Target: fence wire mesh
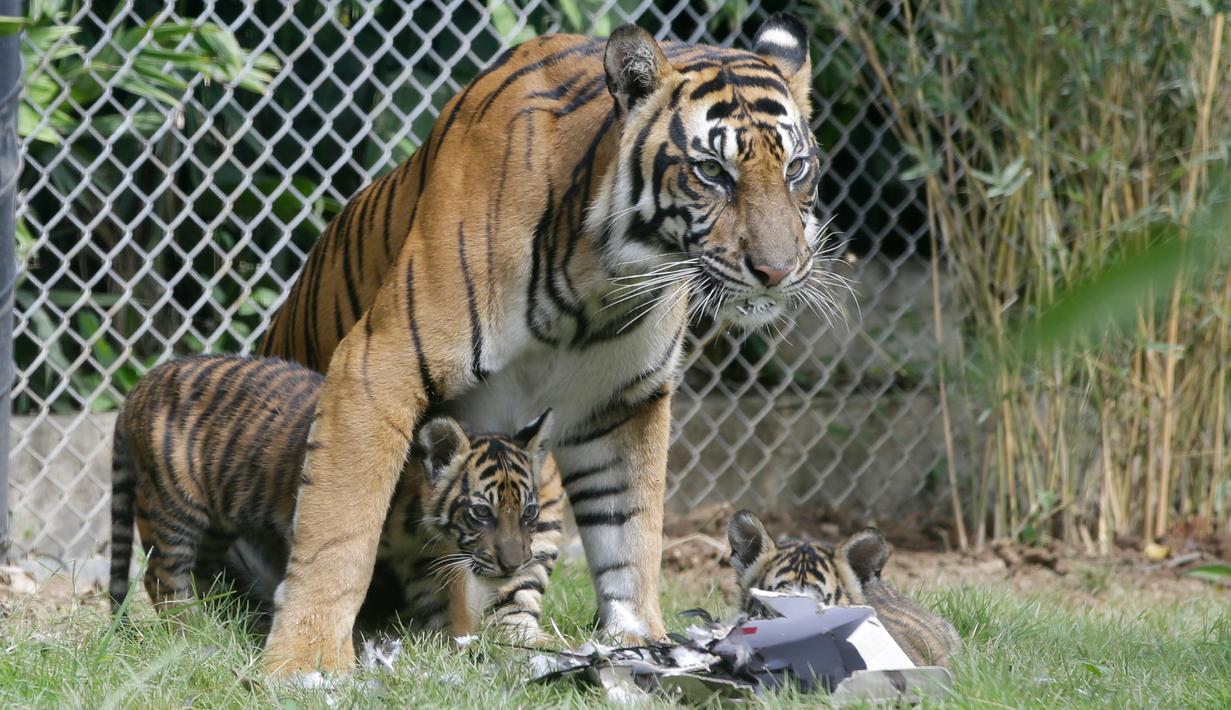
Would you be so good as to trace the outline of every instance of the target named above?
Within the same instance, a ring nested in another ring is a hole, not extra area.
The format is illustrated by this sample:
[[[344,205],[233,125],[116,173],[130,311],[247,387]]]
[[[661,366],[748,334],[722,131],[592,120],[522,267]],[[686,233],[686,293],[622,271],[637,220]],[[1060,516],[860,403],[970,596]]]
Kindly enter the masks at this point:
[[[24,37],[25,93],[21,107],[23,169],[18,211],[20,268],[15,331],[17,362],[11,456],[14,551],[72,559],[97,552],[107,534],[111,413],[143,372],[160,361],[193,352],[240,352],[254,347],[317,236],[352,194],[412,154],[447,99],[502,50],[540,32],[604,33],[624,22],[635,21],[661,37],[747,48],[758,24],[771,10],[790,9],[816,25],[812,53],[815,74],[814,125],[827,165],[820,209],[840,235],[857,297],[847,303],[847,322],[830,323],[806,313],[768,333],[697,332],[692,335],[688,375],[677,395],[668,502],[677,511],[720,500],[757,508],[807,502],[845,508],[857,516],[898,516],[929,509],[943,493],[945,456],[935,366],[948,324],[933,320],[933,286],[947,315],[961,310],[947,283],[934,284],[923,199],[900,175],[914,163],[895,138],[884,103],[858,50],[801,4],[759,2],[620,0],[428,1],[316,3],[110,2],[38,3]],[[886,23],[904,22],[896,0],[865,7]]]

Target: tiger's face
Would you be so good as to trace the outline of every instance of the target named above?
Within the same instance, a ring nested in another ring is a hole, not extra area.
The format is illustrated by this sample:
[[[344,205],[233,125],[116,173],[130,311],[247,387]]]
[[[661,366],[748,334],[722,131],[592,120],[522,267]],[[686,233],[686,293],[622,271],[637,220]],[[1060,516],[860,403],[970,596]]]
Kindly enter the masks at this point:
[[[732,551],[731,562],[736,574],[741,610],[752,615],[763,615],[766,611],[751,594],[751,589],[756,589],[810,597],[825,606],[846,606],[865,603],[864,584],[878,578],[888,556],[888,548],[880,533],[871,528],[851,536],[835,547],[812,541],[786,540],[775,543],[759,519],[750,511],[739,511],[728,527],[728,538]]]
[[[624,117],[617,168],[591,214],[591,227],[601,223],[600,242],[606,270],[616,274],[613,301],[631,296],[689,297],[691,309],[748,327],[762,326],[802,302],[824,307],[831,281],[815,268],[827,260],[816,258],[823,229],[813,212],[822,164],[808,121],[810,72],[807,31],[797,19],[781,14],[770,19],[758,32],[752,52],[669,49],[671,60],[647,33],[631,25],[620,29],[608,41],[605,60],[608,85]]]
[[[532,538],[539,516],[538,484],[540,471],[550,443],[552,419],[550,409],[512,437],[489,435],[468,435],[455,420],[443,416],[429,420],[420,429],[418,438],[430,491],[425,518],[429,525],[455,543],[458,552],[449,558],[450,566],[465,569],[480,577],[509,577],[525,569],[534,561],[531,548]]]

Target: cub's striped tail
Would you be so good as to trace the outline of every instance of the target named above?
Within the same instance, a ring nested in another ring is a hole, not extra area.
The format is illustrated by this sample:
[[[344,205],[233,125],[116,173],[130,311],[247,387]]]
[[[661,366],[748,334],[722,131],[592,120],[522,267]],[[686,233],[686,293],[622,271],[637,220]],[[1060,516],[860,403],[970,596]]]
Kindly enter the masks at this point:
[[[123,412],[116,418],[116,427],[113,439],[111,516],[111,576],[109,591],[112,613],[118,613],[129,591],[129,575],[134,537],[135,497],[137,476],[131,460],[123,428]]]

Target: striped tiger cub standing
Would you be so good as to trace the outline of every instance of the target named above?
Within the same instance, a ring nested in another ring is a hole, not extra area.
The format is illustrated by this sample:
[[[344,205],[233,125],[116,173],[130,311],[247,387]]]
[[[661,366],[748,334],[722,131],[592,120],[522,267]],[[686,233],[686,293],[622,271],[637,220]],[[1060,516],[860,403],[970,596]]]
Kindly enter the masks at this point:
[[[816,542],[804,540],[781,540],[776,544],[755,514],[745,510],[738,513],[728,525],[728,537],[732,552],[731,562],[736,574],[741,610],[753,615],[765,613],[763,607],[749,592],[753,589],[806,595],[825,605],[867,605],[876,609],[877,617],[915,665],[949,665],[950,657],[960,646],[960,638],[951,623],[884,583],[880,576],[889,555],[888,545],[878,530],[869,528],[850,536],[835,548]]]
[[[157,607],[175,607],[227,575],[259,605],[279,596],[270,590],[284,575],[304,455],[324,376],[283,360],[224,356],[200,356],[167,363],[151,370],[127,398],[117,418],[113,446],[111,603],[116,612],[128,593],[134,522],[150,558],[143,584]],[[525,641],[538,641],[540,600],[557,555],[560,533],[562,487],[555,469],[544,464],[553,418],[547,411],[513,437],[469,434],[450,417],[429,418],[418,431],[416,453],[400,478],[379,545],[376,576],[360,617],[366,626],[397,620],[422,628],[446,628],[453,634],[471,633],[488,607],[495,622]],[[338,515],[346,515],[345,501],[339,501]]]

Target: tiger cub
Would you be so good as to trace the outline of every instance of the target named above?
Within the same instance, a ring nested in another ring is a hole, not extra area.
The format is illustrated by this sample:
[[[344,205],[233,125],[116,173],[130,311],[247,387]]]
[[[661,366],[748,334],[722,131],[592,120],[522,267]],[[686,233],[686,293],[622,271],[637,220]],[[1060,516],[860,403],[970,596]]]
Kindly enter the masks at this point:
[[[283,360],[226,356],[200,356],[167,363],[151,370],[126,400],[116,420],[113,448],[111,603],[116,612],[128,593],[134,517],[143,547],[150,551],[144,586],[157,607],[176,606],[227,576],[258,605],[278,598],[272,590],[284,576],[308,435],[324,376]],[[553,421],[548,411],[513,437],[470,434],[449,417],[430,418],[418,431],[412,457],[399,480],[384,527],[374,576],[360,616],[366,627],[399,621],[421,628],[446,628],[457,636],[475,631],[483,609],[492,608],[492,618],[524,640],[539,640],[540,601],[556,559],[560,533],[562,487],[554,467],[544,465]]]
[[[766,612],[749,590],[757,589],[810,596],[822,605],[868,605],[876,609],[877,617],[915,665],[949,665],[950,656],[960,647],[960,638],[951,623],[928,610],[883,582],[880,576],[890,552],[881,532],[872,527],[853,534],[835,548],[821,543],[803,540],[781,540],[776,544],[758,518],[745,509],[737,514],[728,525],[728,537],[732,552],[731,561],[736,574],[741,610],[754,615]]]

